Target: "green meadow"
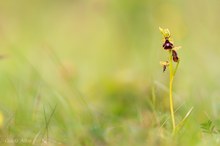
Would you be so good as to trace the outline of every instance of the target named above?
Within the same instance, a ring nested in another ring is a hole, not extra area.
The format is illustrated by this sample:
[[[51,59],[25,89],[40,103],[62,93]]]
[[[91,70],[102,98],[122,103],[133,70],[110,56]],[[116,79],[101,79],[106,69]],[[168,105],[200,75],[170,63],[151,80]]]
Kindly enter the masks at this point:
[[[41,145],[46,146],[208,146],[220,146],[220,40],[219,0],[200,1],[182,0],[177,1],[171,0],[77,0],[22,0],[18,1],[12,0],[5,1],[1,0],[0,7],[0,145],[5,146]],[[170,112],[169,93],[169,70],[164,71],[159,61],[164,61],[169,58],[162,46],[164,41],[158,27],[166,28],[170,30],[174,45],[183,47],[177,51],[180,62],[173,84],[174,114],[177,125],[193,107],[192,112],[187,116],[180,130],[172,136],[172,124]]]

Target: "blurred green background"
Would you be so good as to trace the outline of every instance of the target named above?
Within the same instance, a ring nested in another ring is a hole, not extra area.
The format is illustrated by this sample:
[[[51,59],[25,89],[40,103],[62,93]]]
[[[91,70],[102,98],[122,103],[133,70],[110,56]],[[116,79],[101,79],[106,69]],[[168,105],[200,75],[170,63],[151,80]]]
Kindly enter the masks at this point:
[[[215,0],[206,1],[174,0],[54,0],[22,0],[18,1],[12,0],[5,1],[0,0],[0,53],[2,57],[0,64],[0,110],[2,115],[0,145],[37,145],[41,144],[48,145],[70,145],[85,146],[89,145],[104,146],[152,145],[156,146],[177,145],[219,145],[219,139],[212,135],[204,134],[200,128],[200,124],[210,119],[214,121],[217,128],[220,123],[219,115],[220,111],[220,90],[219,70],[220,55],[219,42],[220,36],[219,1]],[[159,62],[167,60],[167,52],[162,49],[162,36],[159,31],[158,26],[170,29],[175,46],[183,46],[178,52],[181,62],[174,83],[174,92],[176,116],[178,122],[193,105],[193,112],[184,128],[178,136],[173,139],[168,136],[171,130],[169,115],[168,86],[168,71],[163,73]]]

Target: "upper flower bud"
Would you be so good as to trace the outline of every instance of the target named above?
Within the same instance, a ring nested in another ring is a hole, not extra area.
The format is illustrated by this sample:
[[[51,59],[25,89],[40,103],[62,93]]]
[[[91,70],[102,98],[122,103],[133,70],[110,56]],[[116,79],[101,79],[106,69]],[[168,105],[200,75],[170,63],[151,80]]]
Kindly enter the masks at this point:
[[[169,38],[170,37],[170,33],[169,29],[162,29],[160,26],[159,29],[162,34],[164,38]]]

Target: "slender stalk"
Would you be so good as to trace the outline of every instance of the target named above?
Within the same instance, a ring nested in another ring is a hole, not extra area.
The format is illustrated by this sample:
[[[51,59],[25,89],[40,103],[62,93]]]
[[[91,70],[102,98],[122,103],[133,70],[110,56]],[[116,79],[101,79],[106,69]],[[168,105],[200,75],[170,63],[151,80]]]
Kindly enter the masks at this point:
[[[175,76],[177,70],[179,65],[180,60],[179,59],[174,70],[173,76]]]
[[[170,53],[169,60],[170,65],[169,63],[170,76],[169,89],[169,93],[170,107],[171,117],[172,121],[173,133],[174,135],[176,127],[175,122],[174,110],[173,105],[173,98],[172,93],[173,81],[174,75],[172,61],[173,61],[172,58],[172,51],[168,52]],[[176,72],[176,69],[175,70]]]

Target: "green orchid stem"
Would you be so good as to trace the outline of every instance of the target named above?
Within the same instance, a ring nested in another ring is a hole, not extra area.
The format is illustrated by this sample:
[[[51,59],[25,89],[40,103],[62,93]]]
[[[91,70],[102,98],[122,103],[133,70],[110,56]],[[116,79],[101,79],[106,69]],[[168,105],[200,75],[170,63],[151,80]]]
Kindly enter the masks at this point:
[[[179,65],[180,60],[178,58],[178,61],[176,65],[175,69],[173,73],[173,76],[175,76],[177,70]]]
[[[173,102],[172,89],[173,85],[174,73],[175,73],[178,66],[176,68],[174,72],[173,73],[173,68],[172,61],[173,63],[172,56],[172,52],[170,49],[169,54],[170,52],[169,61],[169,65],[170,75],[169,90],[169,94],[170,106],[170,110],[172,122],[173,132],[172,132],[174,135],[176,128],[175,120],[174,111]]]

